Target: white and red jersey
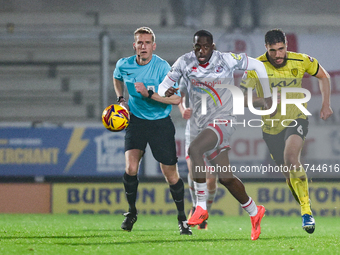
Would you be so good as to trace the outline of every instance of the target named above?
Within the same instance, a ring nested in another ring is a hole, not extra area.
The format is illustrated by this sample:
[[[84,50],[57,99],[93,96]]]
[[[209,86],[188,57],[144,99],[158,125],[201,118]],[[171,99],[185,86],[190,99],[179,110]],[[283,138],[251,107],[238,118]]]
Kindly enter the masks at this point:
[[[232,115],[233,99],[230,90],[226,88],[216,88],[216,84],[223,84],[234,85],[234,79],[233,74],[235,70],[246,70],[248,65],[248,56],[244,53],[239,54],[229,53],[223,53],[218,51],[214,51],[208,63],[204,65],[200,65],[195,55],[194,51],[193,51],[183,55],[175,62],[167,75],[172,81],[177,82],[182,76],[181,86],[185,85],[189,95],[190,108],[192,108],[192,115],[191,122],[195,122],[195,124],[199,129],[204,128],[215,119],[227,119],[228,116],[233,117]],[[206,108],[203,104],[205,114],[202,114],[202,97],[207,98],[203,100],[206,102]]]

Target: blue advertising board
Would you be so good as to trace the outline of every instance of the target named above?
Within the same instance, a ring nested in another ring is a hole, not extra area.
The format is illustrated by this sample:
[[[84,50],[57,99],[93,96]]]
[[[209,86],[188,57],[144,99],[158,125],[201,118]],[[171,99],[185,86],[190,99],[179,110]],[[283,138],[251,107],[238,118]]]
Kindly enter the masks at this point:
[[[15,127],[5,127],[0,129],[0,176],[122,176],[125,169],[124,144],[124,139],[125,131],[119,132],[111,132],[102,127],[41,127],[37,128],[25,127],[21,128]]]

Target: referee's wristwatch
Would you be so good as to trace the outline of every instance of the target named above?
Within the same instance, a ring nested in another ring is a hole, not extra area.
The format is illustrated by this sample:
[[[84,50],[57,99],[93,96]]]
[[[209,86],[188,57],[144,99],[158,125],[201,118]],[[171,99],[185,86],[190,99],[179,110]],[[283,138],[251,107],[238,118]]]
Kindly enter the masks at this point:
[[[125,101],[125,100],[124,96],[121,96],[117,97],[117,102],[120,103],[121,101]]]
[[[148,90],[148,95],[149,93],[148,98],[151,98],[154,93],[154,91],[152,90]]]

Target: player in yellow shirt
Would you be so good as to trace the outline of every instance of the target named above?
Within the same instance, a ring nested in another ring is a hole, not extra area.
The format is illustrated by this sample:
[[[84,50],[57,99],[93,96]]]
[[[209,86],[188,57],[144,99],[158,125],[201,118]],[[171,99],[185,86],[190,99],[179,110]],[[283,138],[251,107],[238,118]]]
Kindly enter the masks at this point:
[[[312,215],[309,196],[307,175],[300,161],[300,156],[304,141],[308,131],[308,117],[294,104],[286,104],[286,115],[281,115],[281,103],[279,98],[278,103],[277,111],[274,116],[265,115],[261,117],[264,124],[262,127],[263,137],[268,147],[270,154],[277,165],[287,166],[291,171],[282,173],[286,176],[286,181],[293,195],[301,207],[302,223],[303,229],[310,234],[314,232],[315,228],[315,221]],[[320,113],[320,118],[325,120],[333,114],[330,104],[330,77],[326,70],[320,65],[316,59],[304,54],[287,51],[287,41],[284,32],[279,29],[274,29],[267,32],[265,36],[265,45],[267,52],[257,58],[265,65],[270,82],[271,90],[276,87],[279,95],[283,87],[288,88],[301,88],[302,78],[306,72],[309,74],[318,78],[322,97],[322,105]],[[253,107],[264,107],[264,102],[262,89],[256,74],[254,71],[247,71],[244,75],[241,86],[247,98],[247,88],[256,89],[257,97],[253,97]],[[296,99],[305,97],[304,93],[290,92],[286,96],[287,99]],[[248,99],[245,98],[245,105],[247,106]],[[306,102],[302,105],[306,108]]]

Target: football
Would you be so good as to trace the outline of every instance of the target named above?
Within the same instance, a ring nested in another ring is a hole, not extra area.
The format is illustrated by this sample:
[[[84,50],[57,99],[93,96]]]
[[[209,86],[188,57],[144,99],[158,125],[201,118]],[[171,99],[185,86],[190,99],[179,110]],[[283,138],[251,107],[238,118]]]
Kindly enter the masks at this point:
[[[111,106],[106,107],[102,114],[102,120],[104,127],[113,132],[118,132],[125,129],[128,126],[129,122],[129,117],[130,119],[129,113],[126,108],[116,104],[109,105]]]

